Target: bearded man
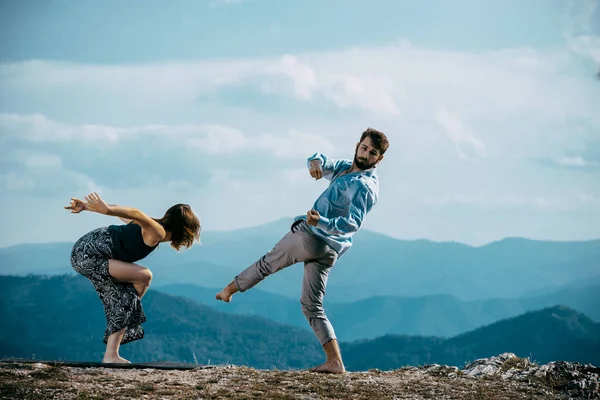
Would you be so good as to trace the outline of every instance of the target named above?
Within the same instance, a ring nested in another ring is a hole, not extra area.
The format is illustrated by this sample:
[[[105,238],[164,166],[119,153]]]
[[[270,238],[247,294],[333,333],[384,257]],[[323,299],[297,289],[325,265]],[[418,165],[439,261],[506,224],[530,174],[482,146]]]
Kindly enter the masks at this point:
[[[328,187],[315,202],[313,208],[305,214],[295,218],[290,230],[270,251],[235,277],[232,282],[216,295],[216,299],[230,303],[233,293],[245,291],[255,286],[268,276],[287,267],[300,262],[304,262],[304,273],[301,300],[302,311],[323,348],[327,359],[324,363],[309,370],[314,372],[337,373],[344,373],[345,369],[334,330],[324,311],[323,302],[329,272],[336,262],[352,245],[352,237],[362,226],[366,216],[377,202],[379,189],[376,166],[382,159],[390,144],[382,132],[369,128],[362,133],[360,140],[356,145],[353,161],[346,159],[330,159],[318,152],[306,160],[310,175],[317,180],[323,177],[331,181]]]

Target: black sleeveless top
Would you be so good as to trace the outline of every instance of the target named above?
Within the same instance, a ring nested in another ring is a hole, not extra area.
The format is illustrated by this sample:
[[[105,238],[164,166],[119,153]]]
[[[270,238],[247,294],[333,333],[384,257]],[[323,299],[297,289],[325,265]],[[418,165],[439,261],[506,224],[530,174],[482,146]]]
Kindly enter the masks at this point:
[[[108,229],[111,235],[112,241],[112,254],[114,259],[127,262],[135,262],[144,258],[152,252],[159,245],[149,246],[144,243],[140,226],[136,223],[130,222],[129,224],[123,225],[110,225]]]

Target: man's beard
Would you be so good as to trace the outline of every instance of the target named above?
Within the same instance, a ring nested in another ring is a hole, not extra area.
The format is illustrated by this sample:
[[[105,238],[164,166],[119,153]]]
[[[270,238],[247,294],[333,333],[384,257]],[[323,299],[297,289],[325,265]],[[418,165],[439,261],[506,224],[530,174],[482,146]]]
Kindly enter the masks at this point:
[[[358,168],[362,170],[366,170],[371,168],[375,166],[376,162],[376,161],[370,164],[364,159],[359,159],[357,156],[357,152],[355,152],[354,163]]]

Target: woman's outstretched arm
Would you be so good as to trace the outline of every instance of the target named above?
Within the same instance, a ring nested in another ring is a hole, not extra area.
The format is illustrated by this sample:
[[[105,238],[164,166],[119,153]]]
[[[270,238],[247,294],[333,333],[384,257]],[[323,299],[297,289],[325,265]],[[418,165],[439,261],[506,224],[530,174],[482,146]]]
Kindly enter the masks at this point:
[[[140,225],[142,229],[148,233],[152,241],[160,242],[165,237],[166,233],[163,227],[157,222],[139,209],[131,207],[118,205],[113,204],[109,205],[104,202],[96,192],[85,196],[86,202],[72,197],[70,206],[66,206],[65,209],[70,209],[72,213],[78,213],[84,210],[112,216],[118,217],[125,222],[134,221]]]

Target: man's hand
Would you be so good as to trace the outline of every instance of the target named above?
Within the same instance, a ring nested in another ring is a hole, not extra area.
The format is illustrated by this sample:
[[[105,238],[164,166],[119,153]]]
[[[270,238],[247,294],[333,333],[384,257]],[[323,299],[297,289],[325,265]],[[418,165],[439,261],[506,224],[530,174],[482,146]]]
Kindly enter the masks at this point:
[[[79,199],[75,198],[71,198],[71,201],[69,206],[65,206],[64,208],[66,209],[70,209],[72,214],[73,213],[78,213],[85,209],[86,203],[83,201]]]
[[[320,219],[320,214],[315,210],[311,210],[307,212],[307,222],[309,225],[316,226]]]
[[[312,160],[310,163],[309,174],[310,172],[311,177],[315,178],[317,180],[322,178],[323,174],[321,163],[319,160]]]
[[[86,196],[86,210],[96,212],[102,214],[107,214],[109,210],[108,206],[100,197],[97,193],[93,193]]]

